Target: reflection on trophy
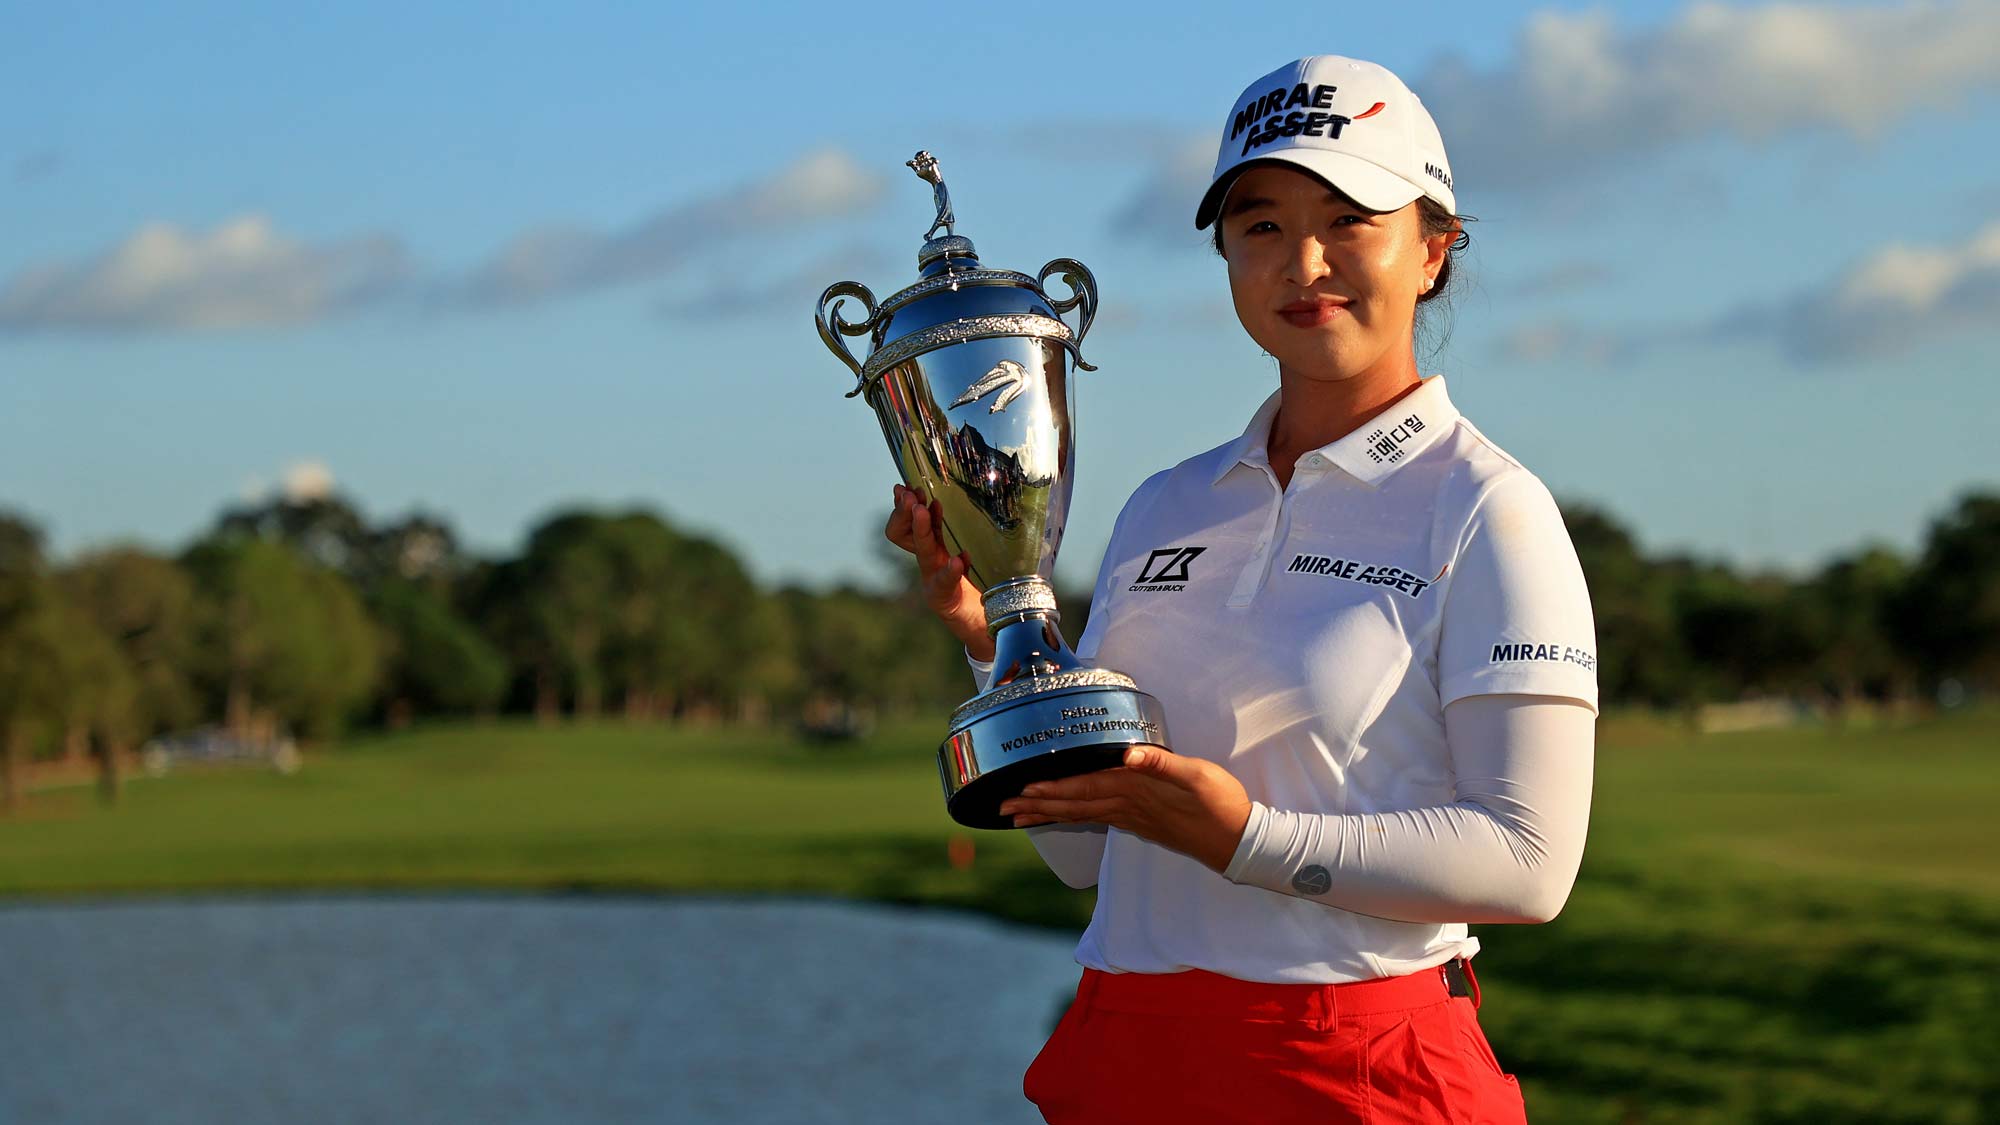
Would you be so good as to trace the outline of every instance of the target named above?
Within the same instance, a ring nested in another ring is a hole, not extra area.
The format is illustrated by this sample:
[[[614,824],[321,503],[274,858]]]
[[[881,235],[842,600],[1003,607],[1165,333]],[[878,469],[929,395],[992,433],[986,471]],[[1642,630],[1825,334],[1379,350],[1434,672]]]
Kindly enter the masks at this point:
[[[1098,306],[1094,280],[1082,263],[1058,257],[1033,275],[982,267],[969,239],[955,234],[950,198],[934,157],[922,151],[908,165],[933,186],[937,216],[918,254],[919,280],[878,304],[867,287],[847,280],[830,285],[817,303],[820,337],[858,377],[853,391],[872,406],[906,485],[941,506],[946,549],[967,555],[970,580],[979,587],[996,650],[994,675],[985,690],[955,710],[938,758],[948,811],[961,824],[987,829],[1012,826],[996,809],[1030,782],[1116,766],[1130,744],[1166,742],[1163,707],[1120,672],[1082,666],[1061,637],[1051,578],[1068,508],[1074,463],[1070,362],[1089,371],[1078,349]],[[842,338],[866,336],[871,347],[858,362]],[[1059,274],[1070,296],[1053,300],[1043,286]],[[864,318],[851,323],[841,316],[847,298],[859,302]],[[1059,315],[1074,309],[1080,317],[1074,333]]]

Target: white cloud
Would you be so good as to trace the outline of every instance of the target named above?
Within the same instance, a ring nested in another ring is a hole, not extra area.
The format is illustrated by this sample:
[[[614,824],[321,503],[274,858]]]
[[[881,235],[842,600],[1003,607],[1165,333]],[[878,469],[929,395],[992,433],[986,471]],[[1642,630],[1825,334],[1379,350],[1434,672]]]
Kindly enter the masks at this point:
[[[286,466],[282,475],[282,489],[285,499],[295,504],[325,499],[332,495],[334,488],[334,478],[328,466],[322,461],[309,459],[294,462]]]
[[[1694,4],[1658,27],[1622,31],[1608,12],[1541,12],[1530,17],[1509,57],[1485,70],[1451,59],[1408,77],[1438,121],[1470,211],[1487,192],[1542,192],[1677,144],[1711,136],[1730,136],[1754,143],[1795,130],[1822,129],[1867,139],[1919,111],[1949,109],[1976,91],[2000,85],[2000,3],[1987,0],[1883,7]],[[1152,161],[1148,178],[1112,218],[1115,231],[1173,245],[1190,245],[1194,207],[1209,181],[1217,137],[1205,131],[1171,146],[1146,137],[1137,156]]]
[[[1797,129],[1824,128],[1866,139],[1917,111],[1947,108],[2000,79],[2000,5],[1984,0],[1881,7],[1694,4],[1660,27],[1621,33],[1608,12],[1543,12],[1531,17],[1509,62],[1482,72],[1452,61],[1439,65],[1413,83],[1438,118],[1460,180],[1488,187],[1531,187],[1688,139],[1725,134],[1754,142]]]
[[[123,241],[89,260],[32,265],[0,283],[0,332],[54,330],[121,331],[220,329],[300,323],[378,299],[406,286],[414,272],[398,238],[376,235],[312,244],[283,235],[262,215],[236,217],[204,232],[163,222],[147,224]],[[659,276],[681,268],[699,251],[724,242],[857,212],[882,197],[884,179],[866,171],[843,153],[820,150],[763,180],[667,208],[625,229],[608,233],[557,227],[530,230],[517,237],[467,279],[440,287],[450,297],[483,304],[517,302]]]
[[[1801,360],[1836,360],[1897,353],[1924,341],[2000,322],[2000,221],[1991,222],[1961,242],[1935,246],[1890,245],[1875,251],[1833,279],[1772,310],[1745,310],[1726,319],[1723,334],[1733,336],[1773,334],[1788,353]]]
[[[885,182],[842,152],[824,150],[809,154],[769,177],[713,196],[671,206],[625,229],[606,233],[573,228],[547,227],[522,233],[457,287],[459,297],[478,303],[522,302],[660,276],[678,269],[700,250],[748,235],[782,231],[798,224],[857,213],[882,197]]]
[[[1779,301],[1742,306],[1704,323],[1642,327],[1589,325],[1559,319],[1520,327],[1497,341],[1500,357],[1525,363],[1561,360],[1602,364],[1622,362],[1644,351],[1708,344],[1769,344],[1805,367],[1900,354],[1924,343],[2000,324],[2000,219],[1958,241],[1932,246],[1893,244],[1876,249],[1837,274]]]
[[[1638,353],[1646,344],[1640,335],[1595,328],[1567,320],[1549,320],[1517,327],[1500,338],[1496,349],[1501,359],[1528,364],[1559,362],[1599,366],[1606,366],[1626,361]]]
[[[907,262],[893,261],[878,247],[854,245],[811,259],[802,265],[765,280],[747,279],[738,271],[718,271],[682,293],[660,301],[655,310],[668,320],[700,322],[777,316],[793,319],[809,315],[816,299],[835,280],[858,280],[883,299],[915,278],[906,272]],[[850,318],[861,314],[850,301],[846,313]]]
[[[1492,279],[1493,286],[1506,292],[1509,297],[1517,299],[1541,298],[1590,291],[1619,280],[1622,272],[1597,259],[1576,259],[1559,262],[1534,272],[1516,276]]]
[[[51,145],[25,154],[14,160],[13,177],[16,182],[25,184],[49,178],[62,168],[63,156],[61,150]]]
[[[1195,206],[1209,185],[1217,154],[1213,138],[1191,138],[1170,148],[1160,159],[1154,171],[1133,195],[1113,214],[1111,227],[1116,234],[1138,237],[1171,247],[1196,247],[1207,241],[1207,233],[1194,230],[1193,222]]]
[[[314,245],[284,237],[263,216],[251,214],[231,219],[206,232],[188,231],[169,223],[150,223],[93,260],[28,267],[0,286],[0,331],[81,330],[217,329],[302,322],[379,297],[403,281],[408,267],[399,241],[379,234]]]

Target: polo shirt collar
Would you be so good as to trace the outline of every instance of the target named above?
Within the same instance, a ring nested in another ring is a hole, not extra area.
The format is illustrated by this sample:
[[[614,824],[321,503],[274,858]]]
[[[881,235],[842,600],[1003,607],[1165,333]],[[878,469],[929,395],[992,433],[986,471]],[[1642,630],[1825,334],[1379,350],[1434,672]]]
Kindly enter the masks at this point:
[[[1448,397],[1443,375],[1424,378],[1415,389],[1339,439],[1314,451],[1362,482],[1373,485],[1410,460],[1450,429],[1460,416]],[[1278,413],[1282,391],[1274,392],[1260,407],[1242,434],[1224,450],[1211,483],[1217,482],[1238,464],[1262,468],[1269,467],[1268,442],[1272,422]]]
[[[1235,467],[1240,464],[1256,468],[1268,468],[1268,441],[1271,425],[1278,412],[1282,390],[1272,393],[1258,409],[1242,434],[1223,450],[1211,483],[1217,483]]]

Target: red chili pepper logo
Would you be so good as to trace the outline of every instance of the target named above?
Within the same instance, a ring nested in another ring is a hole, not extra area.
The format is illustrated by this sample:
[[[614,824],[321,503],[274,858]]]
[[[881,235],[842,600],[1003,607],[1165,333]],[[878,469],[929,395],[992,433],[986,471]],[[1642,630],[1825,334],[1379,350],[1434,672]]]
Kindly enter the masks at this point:
[[[1385,103],[1379,102],[1373,104],[1371,108],[1355,116],[1354,120],[1358,120],[1371,117],[1385,108]]]

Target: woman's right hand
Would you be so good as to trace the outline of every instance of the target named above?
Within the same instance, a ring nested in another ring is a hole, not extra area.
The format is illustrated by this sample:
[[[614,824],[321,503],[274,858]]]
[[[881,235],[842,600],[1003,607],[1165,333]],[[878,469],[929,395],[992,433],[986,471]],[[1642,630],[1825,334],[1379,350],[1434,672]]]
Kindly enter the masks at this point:
[[[947,553],[938,531],[942,523],[941,509],[936,501],[925,502],[916,491],[899,484],[894,486],[894,506],[884,531],[887,540],[916,557],[925,604],[963,644],[972,658],[983,661],[993,659],[994,645],[986,626],[985,611],[979,590],[967,579],[968,565],[966,556]]]

